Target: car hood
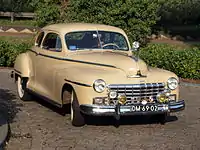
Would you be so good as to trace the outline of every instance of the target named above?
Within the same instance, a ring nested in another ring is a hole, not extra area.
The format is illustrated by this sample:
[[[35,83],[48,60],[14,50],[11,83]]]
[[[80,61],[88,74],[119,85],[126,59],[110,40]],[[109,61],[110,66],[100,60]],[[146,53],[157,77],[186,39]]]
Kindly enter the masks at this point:
[[[95,65],[99,66],[110,67],[122,70],[123,71],[126,73],[127,77],[133,77],[137,75],[139,70],[142,76],[143,75],[147,75],[148,70],[146,65],[145,62],[140,59],[137,62],[137,59],[133,56],[127,56],[126,53],[121,53],[106,51],[102,51],[104,52],[79,52],[69,55],[69,58],[73,60],[88,64]]]

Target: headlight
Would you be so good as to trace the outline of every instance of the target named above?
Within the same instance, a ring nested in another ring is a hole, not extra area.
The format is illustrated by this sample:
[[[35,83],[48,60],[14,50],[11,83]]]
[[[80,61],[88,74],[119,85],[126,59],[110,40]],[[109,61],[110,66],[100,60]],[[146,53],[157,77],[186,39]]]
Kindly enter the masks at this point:
[[[96,92],[102,93],[105,89],[106,88],[106,84],[104,80],[100,79],[96,80],[93,84],[93,87]]]
[[[168,79],[167,84],[168,88],[171,90],[172,90],[176,89],[178,85],[178,80],[174,77],[172,77]]]

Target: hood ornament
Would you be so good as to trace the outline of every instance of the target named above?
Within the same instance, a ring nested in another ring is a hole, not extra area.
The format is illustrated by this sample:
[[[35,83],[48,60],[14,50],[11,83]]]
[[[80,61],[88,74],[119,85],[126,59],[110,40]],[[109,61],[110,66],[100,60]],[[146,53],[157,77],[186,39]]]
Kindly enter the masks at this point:
[[[135,59],[137,67],[138,68],[137,71],[136,75],[127,75],[127,78],[137,78],[148,77],[146,75],[142,75],[141,71],[140,71],[138,62],[139,60],[139,42],[135,41],[134,43],[133,41],[133,45],[132,48],[133,46],[132,50],[136,52],[136,56]],[[133,69],[132,67],[131,70]]]
[[[127,78],[141,78],[148,77],[146,75],[142,75],[140,70],[137,70],[137,71],[136,75],[127,75]]]

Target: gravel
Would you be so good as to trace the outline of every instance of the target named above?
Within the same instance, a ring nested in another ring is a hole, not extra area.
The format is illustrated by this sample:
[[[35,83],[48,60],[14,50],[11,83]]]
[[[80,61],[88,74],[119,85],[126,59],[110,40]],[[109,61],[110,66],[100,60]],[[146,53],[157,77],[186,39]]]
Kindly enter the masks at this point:
[[[10,139],[9,140],[6,147],[7,150],[65,150],[70,149],[83,150],[87,149],[88,150],[110,150],[114,149],[117,150],[136,149],[153,150],[157,149],[161,150],[172,149],[183,149],[187,150],[191,149],[196,150],[200,149],[200,91],[200,87],[186,86],[182,85],[180,90],[182,99],[186,100],[186,108],[184,111],[172,114],[168,119],[168,121],[165,125],[161,125],[151,120],[147,117],[128,117],[122,118],[118,127],[115,126],[115,120],[111,118],[89,118],[93,120],[83,127],[72,127],[70,120],[70,115],[68,114],[65,116],[59,114],[59,109],[49,104],[38,98],[34,98],[34,101],[22,102],[17,96],[15,83],[10,79],[9,74],[10,70],[6,69],[0,69],[0,100],[1,104],[0,107],[8,117],[10,123],[11,129]]]

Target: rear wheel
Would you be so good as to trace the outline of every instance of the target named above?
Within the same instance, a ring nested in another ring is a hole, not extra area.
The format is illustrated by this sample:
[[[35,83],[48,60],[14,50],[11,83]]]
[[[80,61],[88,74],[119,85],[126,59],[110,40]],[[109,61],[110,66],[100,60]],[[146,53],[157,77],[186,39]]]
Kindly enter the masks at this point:
[[[69,97],[70,95],[71,105],[71,121],[73,126],[81,126],[85,125],[85,121],[84,117],[81,113],[78,100],[76,94],[72,89],[72,91],[66,90],[64,90],[63,95],[63,100],[68,100],[69,102]]]
[[[28,94],[27,87],[27,83],[28,79],[24,78],[22,78],[19,76],[18,75],[17,82],[17,88],[18,96],[19,96],[21,100],[26,101],[30,100],[31,98],[31,96],[29,92]]]

